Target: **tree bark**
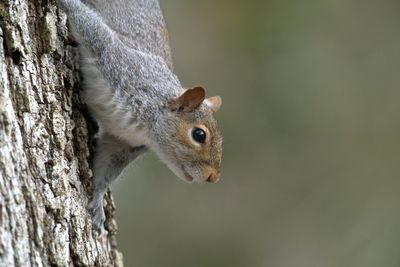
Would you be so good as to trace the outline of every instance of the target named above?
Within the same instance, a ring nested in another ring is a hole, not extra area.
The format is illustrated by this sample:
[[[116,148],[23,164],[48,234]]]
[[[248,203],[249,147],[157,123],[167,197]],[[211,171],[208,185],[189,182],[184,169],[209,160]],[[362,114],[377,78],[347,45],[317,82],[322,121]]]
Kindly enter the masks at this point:
[[[65,14],[55,8],[54,2],[35,0],[0,0],[0,266],[122,266],[122,255],[116,248],[116,224],[113,219],[114,205],[109,195],[106,199],[106,236],[100,236],[92,229],[90,217],[85,209],[91,194],[90,185],[91,172],[89,166],[90,147],[92,133],[90,120],[86,119],[84,106],[79,100],[78,50],[68,34]]]

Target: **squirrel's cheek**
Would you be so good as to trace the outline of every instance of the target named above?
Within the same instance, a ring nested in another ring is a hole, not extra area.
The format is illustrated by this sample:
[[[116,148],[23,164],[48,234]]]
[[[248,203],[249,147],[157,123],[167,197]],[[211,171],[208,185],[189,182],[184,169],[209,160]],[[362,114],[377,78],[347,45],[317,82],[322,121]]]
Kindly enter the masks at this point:
[[[191,127],[189,125],[185,124],[181,124],[178,130],[176,138],[177,138],[178,143],[186,147],[188,147],[194,149],[197,147],[194,143],[192,139],[188,133],[189,132],[191,131]]]

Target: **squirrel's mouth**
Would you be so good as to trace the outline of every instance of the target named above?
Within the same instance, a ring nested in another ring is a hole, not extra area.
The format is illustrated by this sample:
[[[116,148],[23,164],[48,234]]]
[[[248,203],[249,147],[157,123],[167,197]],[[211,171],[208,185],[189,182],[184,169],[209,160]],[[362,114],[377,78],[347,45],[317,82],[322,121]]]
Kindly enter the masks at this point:
[[[184,174],[185,178],[187,182],[192,182],[194,179],[184,168],[182,165],[181,168]]]

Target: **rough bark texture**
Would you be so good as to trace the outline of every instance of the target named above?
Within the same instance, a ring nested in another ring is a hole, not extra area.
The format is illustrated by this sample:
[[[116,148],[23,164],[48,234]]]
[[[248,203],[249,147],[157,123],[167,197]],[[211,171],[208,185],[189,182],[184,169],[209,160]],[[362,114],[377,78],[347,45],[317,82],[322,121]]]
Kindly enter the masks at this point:
[[[54,2],[34,0],[0,0],[0,178],[0,266],[122,266],[121,254],[116,250],[115,234],[117,226],[112,218],[114,208],[111,198],[106,198],[106,210],[108,235],[101,237],[92,230],[90,217],[85,209],[90,195],[90,179],[89,158],[91,150],[89,146],[91,133],[84,115],[84,108],[79,99],[79,80],[77,60],[78,52],[73,42],[69,39],[65,15],[54,6]]]

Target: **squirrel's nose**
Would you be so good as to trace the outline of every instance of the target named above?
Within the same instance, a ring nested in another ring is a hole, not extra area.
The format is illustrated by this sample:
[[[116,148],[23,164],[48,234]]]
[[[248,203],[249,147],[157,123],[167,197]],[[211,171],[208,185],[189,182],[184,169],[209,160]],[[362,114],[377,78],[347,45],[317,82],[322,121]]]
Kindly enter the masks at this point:
[[[206,181],[212,183],[214,183],[218,181],[220,177],[220,176],[217,172],[213,171],[209,174],[209,175]]]

